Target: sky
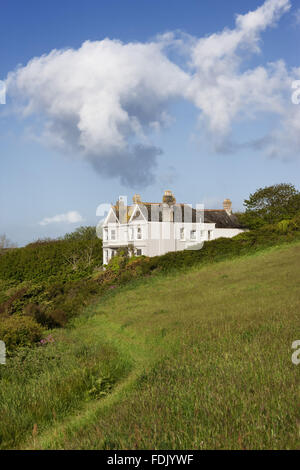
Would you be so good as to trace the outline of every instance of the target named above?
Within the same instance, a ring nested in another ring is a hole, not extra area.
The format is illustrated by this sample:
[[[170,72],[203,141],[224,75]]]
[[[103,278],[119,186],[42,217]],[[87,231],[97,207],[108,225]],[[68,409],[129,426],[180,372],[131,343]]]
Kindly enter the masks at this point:
[[[300,95],[297,90],[300,78],[300,0],[174,0],[170,2],[158,0],[50,0],[1,0],[0,79],[6,88],[6,103],[0,106],[0,231],[20,246],[40,238],[61,236],[82,225],[97,225],[96,209],[100,203],[114,203],[120,195],[126,195],[129,202],[135,192],[146,202],[160,202],[164,189],[171,189],[179,203],[204,203],[206,208],[221,208],[224,198],[231,198],[234,211],[243,210],[243,201],[258,188],[282,182],[292,183],[300,190]]]

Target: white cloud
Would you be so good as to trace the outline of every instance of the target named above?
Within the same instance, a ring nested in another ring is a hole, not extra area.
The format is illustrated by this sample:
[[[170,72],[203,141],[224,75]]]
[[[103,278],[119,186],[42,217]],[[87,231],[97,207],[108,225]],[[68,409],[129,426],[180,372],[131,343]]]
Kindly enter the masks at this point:
[[[63,151],[80,153],[92,163],[96,169],[110,176],[120,176],[126,184],[138,179],[142,183],[147,182],[156,158],[161,151],[152,145],[147,135],[151,128],[165,125],[167,118],[166,108],[170,100],[182,95],[182,91],[188,80],[186,73],[164,55],[161,44],[157,42],[143,44],[139,43],[124,44],[119,41],[107,39],[93,42],[87,41],[77,50],[54,50],[50,54],[34,59],[8,76],[7,85],[12,95],[17,97],[18,103],[23,102],[23,116],[40,113],[47,117],[42,138]]]
[[[117,40],[87,41],[78,49],[54,50],[48,54],[31,60],[28,64],[9,74],[6,82],[9,93],[21,110],[24,116],[37,115],[45,117],[41,139],[48,144],[72,155],[79,154],[91,163],[97,171],[109,177],[119,177],[124,184],[132,186],[146,185],[152,181],[157,158],[163,151],[153,145],[150,135],[173,123],[169,111],[169,104],[176,99],[190,100],[199,110],[199,132],[206,131],[216,151],[232,150],[244,147],[230,141],[232,129],[236,121],[253,119],[262,113],[272,113],[280,118],[280,126],[259,142],[248,144],[274,154],[275,147],[292,153],[300,141],[297,137],[300,105],[296,110],[291,103],[291,82],[299,76],[299,70],[288,70],[283,60],[250,68],[246,66],[251,53],[259,56],[261,45],[261,34],[269,27],[274,27],[282,15],[290,10],[290,0],[266,0],[260,7],[243,15],[237,15],[235,26],[232,30],[227,29],[199,39],[186,34],[169,32],[156,37],[152,42],[125,44]],[[289,140],[282,135],[285,128],[289,128]]]
[[[84,220],[78,211],[70,211],[64,214],[59,214],[52,217],[47,217],[38,223],[43,226],[54,223],[67,223],[69,224],[81,222]]]
[[[252,52],[259,53],[259,47],[260,33],[269,26],[273,26],[281,15],[290,8],[290,0],[268,0],[256,10],[236,17],[236,27],[232,30],[226,29],[222,32],[200,39],[192,49],[191,63],[195,71],[186,93],[187,97],[192,100],[201,111],[204,122],[211,133],[218,136],[216,143],[222,140],[230,131],[233,122],[240,113],[249,118],[259,111],[281,113],[285,107],[286,101],[281,93],[288,88],[288,76],[283,61],[275,63],[244,70],[244,59]]]

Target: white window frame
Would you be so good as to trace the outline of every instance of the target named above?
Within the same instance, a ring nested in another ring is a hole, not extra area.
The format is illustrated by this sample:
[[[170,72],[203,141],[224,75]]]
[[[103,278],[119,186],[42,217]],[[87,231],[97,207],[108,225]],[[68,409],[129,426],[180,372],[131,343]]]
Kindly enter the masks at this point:
[[[191,229],[193,230],[190,230],[190,240],[196,241],[197,239],[197,231],[195,229]]]
[[[138,225],[136,232],[136,239],[138,240],[142,240],[142,228],[139,226]]]
[[[108,241],[108,228],[106,227],[107,228],[103,228],[103,239],[104,241]]]
[[[113,241],[117,240],[116,239],[116,229],[111,229],[110,232],[110,239]]]

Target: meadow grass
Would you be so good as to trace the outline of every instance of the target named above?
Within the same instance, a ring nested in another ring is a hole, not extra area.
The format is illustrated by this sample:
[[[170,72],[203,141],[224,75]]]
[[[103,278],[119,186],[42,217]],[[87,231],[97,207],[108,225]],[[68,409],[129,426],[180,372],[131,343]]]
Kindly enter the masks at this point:
[[[202,267],[194,267],[188,271],[150,277],[116,289],[86,310],[85,314],[73,320],[68,329],[52,332],[55,343],[20,353],[0,369],[0,432],[2,448],[67,449],[299,449],[300,435],[300,368],[291,362],[291,343],[300,337],[300,243],[291,246],[269,249],[258,254]]]

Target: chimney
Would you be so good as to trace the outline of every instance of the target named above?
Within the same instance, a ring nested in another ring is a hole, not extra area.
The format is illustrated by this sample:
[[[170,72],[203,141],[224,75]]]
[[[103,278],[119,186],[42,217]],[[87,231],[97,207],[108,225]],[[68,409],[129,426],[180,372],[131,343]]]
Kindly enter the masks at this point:
[[[165,190],[164,193],[162,201],[170,206],[175,204],[176,202],[176,200],[171,190]]]
[[[172,206],[166,203],[163,203],[162,206],[162,222],[172,222],[174,221],[173,210]]]
[[[117,201],[116,206],[118,210],[119,214],[119,221],[122,225],[123,224],[127,223],[127,197],[125,196],[119,196],[119,200]]]
[[[225,199],[223,202],[223,208],[227,213],[229,215],[233,214],[232,213],[232,203],[230,199]]]
[[[134,194],[133,199],[133,204],[139,204],[143,201],[141,201],[141,196],[138,194]]]

